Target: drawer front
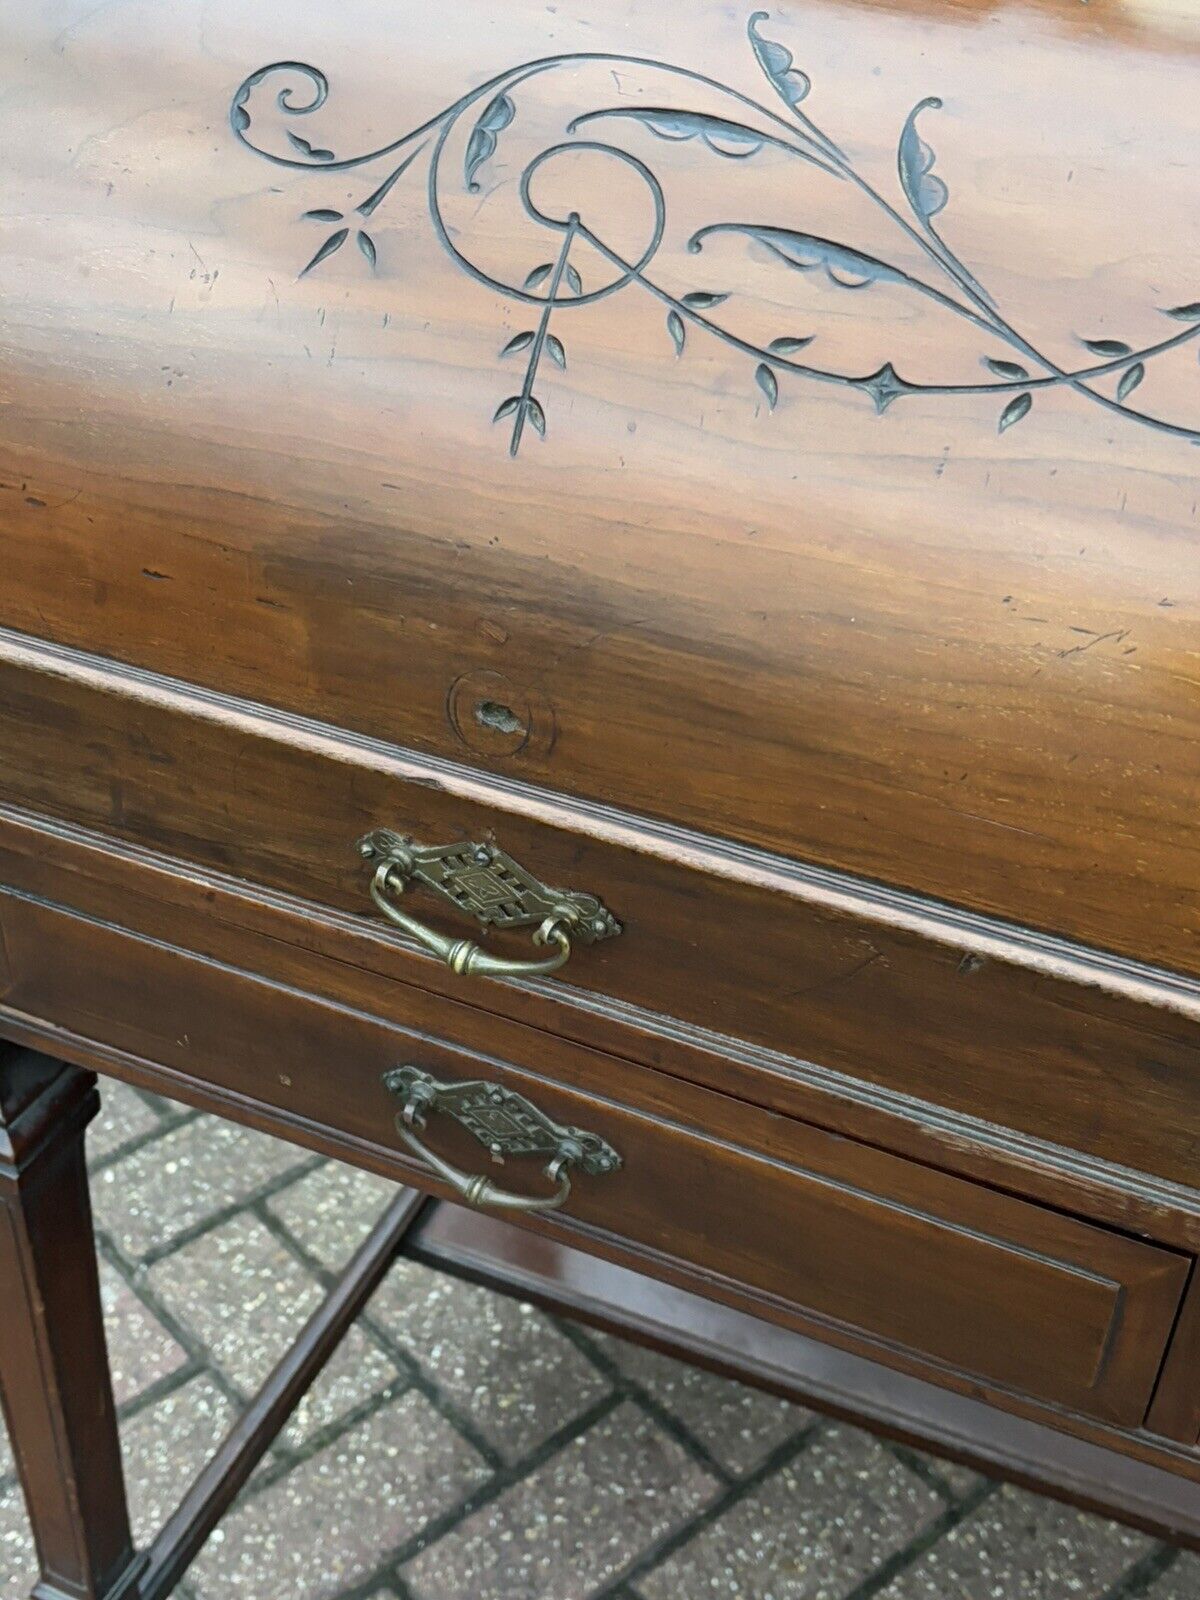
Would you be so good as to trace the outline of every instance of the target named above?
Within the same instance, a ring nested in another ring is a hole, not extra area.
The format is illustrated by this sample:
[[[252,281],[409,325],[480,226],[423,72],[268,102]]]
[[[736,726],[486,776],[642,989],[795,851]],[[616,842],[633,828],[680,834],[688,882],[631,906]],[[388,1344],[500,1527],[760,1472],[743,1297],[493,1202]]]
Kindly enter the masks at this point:
[[[451,47],[418,4],[218,6],[219,47],[145,0],[10,4],[5,44],[21,65],[21,95],[0,101],[0,280],[4,287],[4,424],[0,432],[1,622],[434,752],[1037,924],[1200,975],[1200,703],[1194,682],[1200,630],[1193,505],[1200,487],[1196,377],[1200,62],[1179,5],[1028,5],[980,42],[978,5],[854,5],[771,14],[691,0],[462,0]],[[557,296],[542,273],[563,248],[568,291]],[[573,243],[538,205],[582,219]],[[957,266],[922,221],[964,252]],[[1035,130],[1056,128],[1053,163]]]
[[[626,1026],[621,1051],[656,1065],[664,1036],[696,1038],[717,1057],[710,1081],[723,1084],[729,1040],[779,1054],[758,1092],[777,1108],[807,1117],[827,1075],[898,1101],[943,1108],[1189,1187],[1200,1178],[1200,985],[1165,978],[1160,989],[1118,963],[800,866],[456,768],[172,686],[15,645],[0,634],[0,800],[251,884],[268,896],[283,891],[314,910],[387,934],[370,949],[345,937],[343,956],[425,985],[439,983],[474,1004],[514,1015],[514,990],[482,977],[452,977],[376,913],[355,842],[374,828],[394,827],[427,845],[492,840],[544,882],[594,894],[615,914],[624,931],[573,953],[568,965],[539,985],[540,1023],[557,1034],[604,1045],[602,1018]],[[417,888],[404,896],[404,908],[450,938],[481,936],[476,921]],[[487,948],[519,959],[536,955],[527,930],[483,936]],[[47,860],[55,848],[44,842],[27,850]]]
[[[398,986],[386,1018],[328,1002],[7,893],[0,900],[5,956],[5,1004],[16,1012],[154,1063],[229,1097],[236,1109],[266,1105],[304,1130],[329,1129],[356,1150],[419,1182],[432,1182],[392,1128],[400,1104],[383,1086],[384,1072],[405,1062],[447,1084],[479,1081],[515,1090],[552,1120],[600,1137],[620,1155],[619,1170],[577,1175],[561,1224],[591,1248],[631,1251],[653,1273],[696,1268],[712,1294],[905,1365],[1012,1389],[1085,1415],[1132,1427],[1144,1417],[1191,1261],[1186,1258],[652,1072]],[[473,1134],[449,1113],[430,1113],[422,1137],[437,1157],[533,1194],[549,1192],[539,1159],[515,1157],[498,1169]]]

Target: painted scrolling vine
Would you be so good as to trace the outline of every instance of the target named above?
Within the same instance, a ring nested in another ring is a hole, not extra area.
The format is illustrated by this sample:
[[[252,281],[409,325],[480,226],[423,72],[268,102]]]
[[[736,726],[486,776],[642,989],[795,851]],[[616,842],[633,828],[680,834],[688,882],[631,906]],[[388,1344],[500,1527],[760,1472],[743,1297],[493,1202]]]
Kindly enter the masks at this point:
[[[462,272],[506,298],[530,307],[532,325],[509,340],[500,357],[525,359],[520,389],[501,402],[492,421],[510,423],[510,453],[515,456],[527,429],[546,437],[546,408],[536,389],[543,361],[565,370],[568,351],[551,321],[634,286],[664,306],[666,334],[678,357],[694,331],[716,339],[751,362],[754,382],[772,411],[779,401],[781,379],[800,380],[862,391],[881,413],[905,395],[995,395],[1000,434],[1024,420],[1044,390],[1065,387],[1122,418],[1196,444],[1200,431],[1157,417],[1129,403],[1153,360],[1200,336],[1200,300],[1159,309],[1180,327],[1140,349],[1113,338],[1079,339],[1089,358],[1070,368],[1057,364],[1014,327],[945,240],[938,224],[950,195],[917,121],[943,103],[933,96],[916,104],[899,134],[895,167],[906,210],[891,202],[803,109],[811,84],[786,47],[761,33],[769,14],[757,10],[748,21],[749,47],[785,114],[711,78],[663,61],[607,52],[573,52],[510,66],[390,144],[345,158],[286,127],[286,155],[254,142],[251,103],[256,89],[268,79],[283,80],[274,105],[287,118],[308,116],[325,105],[329,86],[324,73],[299,61],[279,61],[254,72],[239,86],[230,109],[233,132],[246,147],[280,167],[335,172],[386,163],[391,168],[351,212],[326,207],[305,211],[304,220],[331,228],[300,273],[309,274],[352,240],[372,272],[380,266],[372,219],[420,156],[427,156],[426,186],[432,226],[443,248]],[[921,276],[849,244],[792,228],[731,220],[713,221],[692,233],[686,248],[698,254],[715,234],[738,235],[797,273],[822,275],[835,288],[856,293],[884,283],[927,299],[973,326],[1004,352],[981,355],[986,381],[933,383],[908,381],[891,361],[864,375],[818,365],[809,354],[817,335],[782,335],[760,346],[711,316],[735,296],[701,290],[675,295],[651,271],[664,239],[667,212],[663,186],[647,162],[627,149],[579,133],[618,121],[666,141],[693,141],[722,161],[746,161],[770,149],[857,189],[922,254],[927,268]],[[551,245],[518,283],[494,277],[459,248],[443,215],[444,156],[453,130],[470,119],[459,179],[467,192],[481,193],[486,168],[519,110],[516,92],[540,75],[589,62],[666,73],[685,97],[690,85],[725,97],[735,115],[719,116],[680,105],[598,107],[569,120],[565,139],[540,150],[520,174],[519,193],[527,217],[546,232]],[[619,254],[576,212],[556,218],[540,210],[531,196],[531,181],[546,162],[571,151],[591,151],[622,165],[644,184],[654,215],[648,239],[634,260]],[[583,242],[608,263],[613,275],[600,286],[586,284],[572,255]]]

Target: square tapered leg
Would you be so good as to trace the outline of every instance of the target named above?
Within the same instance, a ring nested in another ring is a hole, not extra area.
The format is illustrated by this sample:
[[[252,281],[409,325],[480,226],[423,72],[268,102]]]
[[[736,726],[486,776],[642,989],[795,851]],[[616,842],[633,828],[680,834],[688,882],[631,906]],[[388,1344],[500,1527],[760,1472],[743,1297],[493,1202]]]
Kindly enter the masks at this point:
[[[34,1534],[40,1569],[33,1600],[136,1600],[138,1561],[133,1553],[103,1323],[84,1152],[84,1130],[99,1106],[94,1075],[0,1041],[0,1394]]]

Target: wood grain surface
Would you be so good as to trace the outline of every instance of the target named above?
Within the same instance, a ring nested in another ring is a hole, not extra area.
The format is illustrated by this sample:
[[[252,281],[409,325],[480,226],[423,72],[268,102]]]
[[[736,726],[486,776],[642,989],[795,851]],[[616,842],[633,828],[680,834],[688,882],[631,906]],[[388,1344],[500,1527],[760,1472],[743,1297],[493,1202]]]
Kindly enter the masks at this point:
[[[869,1348],[884,1362],[935,1372],[946,1383],[985,1384],[1003,1406],[1022,1396],[1058,1404],[1083,1417],[1137,1430],[1147,1410],[1192,1259],[766,1112],[640,1067],[463,1009],[432,1030],[422,1025],[420,997],[385,1018],[359,1008],[331,1004],[216,962],[6,895],[0,903],[10,968],[4,1003],[79,1038],[156,1064],[179,1082],[226,1093],[233,1114],[263,1113],[328,1138],[350,1159],[382,1158],[391,1175],[442,1194],[447,1187],[402,1145],[392,1125],[401,1105],[384,1087],[384,1073],[405,1062],[452,1083],[481,1080],[516,1090],[552,1119],[602,1137],[621,1156],[620,1170],[595,1176],[576,1171],[570,1201],[552,1220],[588,1248],[640,1257],[657,1277],[691,1269],[711,1295],[785,1324],[808,1326],[833,1342]],[[449,1117],[433,1115],[423,1136],[438,1155],[468,1172],[494,1171],[481,1144]],[[551,1191],[536,1159],[513,1157],[494,1175],[505,1188],[535,1194]]]
[[[45,1307],[12,1299],[4,1383],[44,1550],[89,1592],[132,1570],[99,1337],[78,1134],[94,1066],[443,1193],[396,1141],[381,1072],[397,1063],[506,1084],[621,1150],[619,1173],[578,1180],[568,1214],[530,1229],[829,1346],[1195,1481],[1200,993],[1200,212],[1200,19],[1180,0],[1144,7],[1072,0],[805,0],[772,11],[617,0],[467,0],[452,13],[406,0],[171,0],[0,4],[0,1021],[11,1040],[55,1049],[73,1068],[38,1067],[38,1090],[79,1099],[43,1152],[16,1148],[28,1118],[14,1044],[0,1053],[0,1185],[8,1184],[9,1273],[51,1271]],[[546,881],[598,894],[626,926],[550,983],[462,984],[370,917],[356,837],[382,825],[440,842],[493,839]],[[479,1153],[441,1124],[430,1139],[464,1166]],[[38,1360],[52,1376],[28,1407],[18,1391]],[[68,1438],[66,1468],[46,1471],[53,1432]],[[75,1284],[87,1315],[63,1320]]]
[[[27,1505],[40,1576],[34,1594],[47,1600],[137,1600],[141,1560],[133,1550],[105,1334],[84,1149],[84,1130],[100,1107],[93,1075],[4,1042],[0,1046],[0,1367],[0,1410]]]
[[[1181,5],[786,5],[747,31],[751,7],[680,10],[631,0],[459,6],[453,19],[416,4],[68,4],[0,11],[0,511],[0,622],[463,761],[928,893],[1184,971],[1199,972],[1200,568],[1196,553],[1200,221],[1197,20]],[[308,115],[314,79],[292,70],[237,91],[250,73],[285,60],[325,73],[329,97]],[[623,283],[613,257],[637,263],[662,233],[640,276]]]
[[[525,1299],[729,1376],[921,1446],[984,1471],[1065,1498],[1101,1514],[1114,1514],[1192,1547],[1200,1543],[1200,1509],[1193,1486],[1132,1458],[1117,1457],[1089,1443],[880,1367],[864,1359],[581,1252],[568,1244],[447,1203],[431,1202],[405,1243],[405,1251],[430,1265]]]
[[[1067,1161],[1104,1181],[1167,1179],[1153,1198],[1194,1214],[1200,1117],[1200,984],[1044,940],[976,916],[939,916],[937,905],[860,891],[766,855],[523,791],[469,770],[408,758],[246,707],[202,702],[188,690],[27,649],[0,635],[0,802],[0,878],[120,923],[139,915],[120,895],[126,884],[161,901],[159,932],[224,957],[237,949],[236,921],[263,918],[282,893],[292,901],[288,938],[307,946],[322,936],[344,962],[390,972],[483,1009],[509,1014],[530,997],[487,978],[454,976],[403,940],[373,907],[356,839],[383,822],[431,843],[494,839],[548,882],[595,893],[620,916],[622,935],[575,951],[567,967],[533,987],[541,1025],[788,1112],[878,1136],[864,1115],[869,1100],[945,1138],[945,1159],[957,1159],[963,1139],[1032,1136],[1038,1168]],[[418,890],[405,907],[448,935],[476,933],[475,922]],[[197,874],[218,874],[243,892],[214,930],[202,927],[211,896],[193,889]],[[492,932],[487,948],[521,959],[535,954],[527,934]],[[82,860],[62,832],[38,819],[59,818],[84,829]],[[240,957],[257,970],[264,954]]]

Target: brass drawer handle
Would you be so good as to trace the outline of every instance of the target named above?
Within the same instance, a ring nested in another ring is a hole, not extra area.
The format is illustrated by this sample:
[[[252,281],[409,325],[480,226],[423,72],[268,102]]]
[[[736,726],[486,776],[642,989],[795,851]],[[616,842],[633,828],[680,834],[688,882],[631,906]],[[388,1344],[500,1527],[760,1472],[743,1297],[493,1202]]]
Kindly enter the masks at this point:
[[[479,1080],[456,1083],[441,1082],[415,1066],[405,1065],[385,1073],[384,1085],[404,1102],[395,1124],[402,1141],[468,1205],[529,1212],[555,1210],[563,1205],[571,1193],[570,1169],[575,1166],[594,1176],[619,1170],[622,1158],[601,1138],[577,1128],[555,1124],[524,1097],[514,1091]],[[415,1131],[425,1129],[427,1118],[438,1110],[449,1115],[470,1131],[501,1165],[508,1156],[548,1154],[545,1176],[556,1185],[556,1192],[544,1197],[520,1195],[495,1186],[489,1176],[461,1171],[429,1150]]]
[[[494,844],[464,842],[441,846],[420,846],[390,830],[378,829],[359,841],[360,855],[374,866],[369,893],[380,912],[458,974],[498,977],[542,975],[562,968],[572,953],[572,941],[589,944],[621,933],[621,927],[594,895],[554,889],[539,882]],[[506,928],[536,925],[532,941],[539,947],[553,946],[551,955],[533,960],[495,956],[470,939],[445,936],[396,905],[396,898],[415,884],[434,891],[458,911],[474,916],[482,925]]]

